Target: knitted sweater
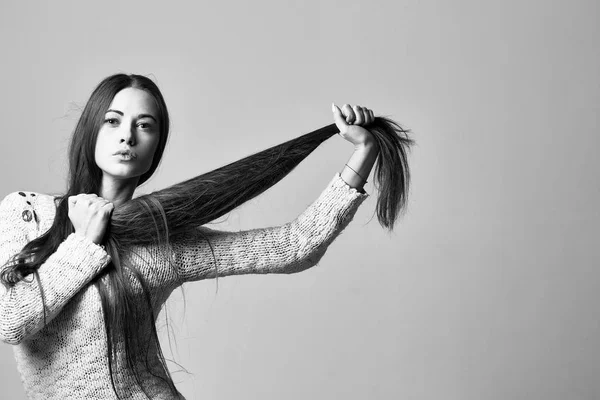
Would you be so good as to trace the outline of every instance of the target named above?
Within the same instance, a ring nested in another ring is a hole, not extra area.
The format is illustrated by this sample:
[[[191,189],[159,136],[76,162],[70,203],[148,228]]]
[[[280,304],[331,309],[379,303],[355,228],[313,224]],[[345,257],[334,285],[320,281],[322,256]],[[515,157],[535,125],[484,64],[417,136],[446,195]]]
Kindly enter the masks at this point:
[[[82,236],[70,234],[38,270],[46,306],[46,326],[38,281],[31,275],[7,290],[0,284],[0,339],[12,345],[24,388],[30,399],[58,400],[73,399],[117,399],[112,389],[108,365],[106,337],[100,297],[96,288],[90,281],[108,265],[110,258],[103,248]],[[337,173],[315,202],[293,221],[281,226],[237,232],[220,231],[203,227],[195,234],[172,240],[171,264],[156,247],[128,248],[126,259],[136,265],[148,283],[154,314],[158,314],[172,291],[183,283],[214,277],[217,269],[219,277],[242,274],[293,273],[315,266],[330,244],[351,221],[358,207],[369,196],[347,185]],[[30,192],[17,192],[8,194],[0,204],[0,266],[21,250],[25,244],[47,231],[52,224],[56,210],[54,197]],[[143,384],[153,399],[173,399],[168,387],[162,380],[148,373],[142,375]],[[142,391],[133,384],[118,384],[125,399],[146,399]],[[117,361],[117,382],[127,382],[132,375],[123,358]],[[151,355],[151,363],[159,362],[155,350]]]

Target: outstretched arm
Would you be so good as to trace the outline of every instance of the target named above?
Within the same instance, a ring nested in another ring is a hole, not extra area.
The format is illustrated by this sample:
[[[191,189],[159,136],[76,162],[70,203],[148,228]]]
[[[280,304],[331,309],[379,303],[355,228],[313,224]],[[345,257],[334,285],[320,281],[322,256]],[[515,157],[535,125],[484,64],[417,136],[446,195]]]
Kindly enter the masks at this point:
[[[291,222],[281,226],[237,232],[218,231],[204,227],[199,228],[196,233],[172,240],[176,266],[180,277],[180,283],[209,278],[243,274],[290,273],[299,272],[315,265],[321,259],[330,243],[339,235],[352,219],[359,206],[369,195],[348,186],[337,173],[328,186],[314,203],[309,206],[301,215]]]
[[[347,104],[343,106],[344,112],[333,105],[334,118],[342,137],[354,144],[355,151],[341,173],[336,175],[318,199],[295,220],[282,226],[238,232],[225,232],[202,227],[196,233],[174,241],[174,250],[176,262],[182,282],[235,274],[266,273],[290,273],[302,271],[315,265],[321,259],[330,243],[341,233],[353,217],[358,207],[368,196],[363,189],[365,182],[364,177],[368,176],[377,157],[378,151],[370,133],[359,125],[368,125],[374,118],[372,111],[358,106],[353,109]]]

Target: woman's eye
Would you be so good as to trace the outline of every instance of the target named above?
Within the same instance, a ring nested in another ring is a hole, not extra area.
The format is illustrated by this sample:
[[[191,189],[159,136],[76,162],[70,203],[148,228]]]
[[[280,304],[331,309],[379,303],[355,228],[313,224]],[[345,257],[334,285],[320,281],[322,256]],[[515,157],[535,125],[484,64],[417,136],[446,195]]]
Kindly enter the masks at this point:
[[[105,118],[105,123],[107,123],[113,125],[117,123],[118,123],[117,119],[111,118],[107,118],[106,120]]]
[[[147,129],[151,127],[151,124],[150,123],[142,122],[140,124],[139,122],[137,126],[142,129]]]

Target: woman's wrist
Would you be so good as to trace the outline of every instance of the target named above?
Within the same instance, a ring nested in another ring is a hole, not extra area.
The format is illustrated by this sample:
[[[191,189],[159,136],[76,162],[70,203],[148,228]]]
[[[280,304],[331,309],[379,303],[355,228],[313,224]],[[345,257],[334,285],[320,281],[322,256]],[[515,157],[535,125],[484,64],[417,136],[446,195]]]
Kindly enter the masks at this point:
[[[345,165],[340,174],[342,178],[349,186],[361,191],[367,181],[372,168],[377,158],[379,151],[375,141],[354,146],[356,147],[351,157]]]
[[[370,138],[359,144],[355,144],[354,147],[355,151],[370,152],[368,153],[374,152],[378,153],[378,146],[376,140],[371,136]]]

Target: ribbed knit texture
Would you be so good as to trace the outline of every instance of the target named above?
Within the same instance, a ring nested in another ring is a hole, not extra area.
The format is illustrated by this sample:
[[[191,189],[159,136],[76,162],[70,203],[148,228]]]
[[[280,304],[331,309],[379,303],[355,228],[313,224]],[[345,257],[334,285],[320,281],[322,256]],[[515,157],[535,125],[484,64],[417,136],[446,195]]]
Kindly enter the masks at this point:
[[[0,285],[0,339],[12,345],[24,388],[30,399],[58,400],[73,399],[116,399],[110,383],[104,322],[99,293],[90,282],[110,261],[108,254],[99,246],[84,237],[72,233],[38,270],[46,305],[46,327],[44,321],[41,295],[37,280],[31,275],[8,290]],[[238,274],[295,273],[316,265],[330,244],[351,221],[358,207],[369,196],[347,185],[337,173],[315,202],[293,221],[282,226],[235,232],[220,231],[204,227],[198,229],[198,234],[173,239],[172,245],[175,270],[156,248],[133,248],[128,250],[125,260],[136,264],[148,282],[154,311],[157,316],[172,291],[183,283],[214,277],[217,270],[219,277]],[[25,244],[47,231],[53,223],[56,209],[53,197],[31,192],[17,192],[7,195],[0,204],[0,266],[21,250]],[[118,382],[123,382],[126,399],[147,399],[141,391],[130,383],[131,374],[123,359],[117,361]],[[163,380],[143,373],[143,384],[153,399],[173,399]],[[158,357],[154,353],[150,361],[158,363]]]

